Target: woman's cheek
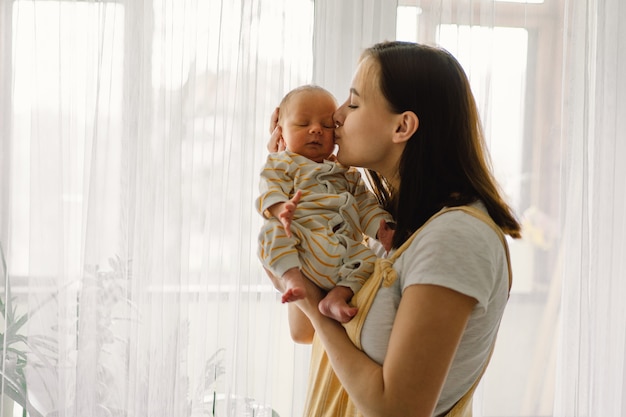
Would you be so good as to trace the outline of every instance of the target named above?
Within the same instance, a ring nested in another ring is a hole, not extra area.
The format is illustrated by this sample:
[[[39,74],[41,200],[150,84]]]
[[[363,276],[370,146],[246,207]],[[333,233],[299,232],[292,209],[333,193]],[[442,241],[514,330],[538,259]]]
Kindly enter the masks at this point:
[[[353,152],[354,151],[349,144],[347,145],[343,141],[339,144],[338,149],[337,158],[340,163],[347,166],[357,166],[359,161],[355,159]]]

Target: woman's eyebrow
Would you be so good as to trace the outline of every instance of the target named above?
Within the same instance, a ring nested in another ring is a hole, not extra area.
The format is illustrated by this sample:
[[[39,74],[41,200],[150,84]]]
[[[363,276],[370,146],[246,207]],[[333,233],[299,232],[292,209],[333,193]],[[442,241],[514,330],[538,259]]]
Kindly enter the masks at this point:
[[[356,89],[354,88],[350,88],[350,93],[356,95],[356,96],[360,96],[360,95]]]

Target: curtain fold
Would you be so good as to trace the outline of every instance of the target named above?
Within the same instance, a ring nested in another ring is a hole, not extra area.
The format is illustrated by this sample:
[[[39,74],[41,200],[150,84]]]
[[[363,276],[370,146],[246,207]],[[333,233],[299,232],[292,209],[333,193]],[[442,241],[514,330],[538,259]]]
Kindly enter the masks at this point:
[[[626,292],[624,252],[626,253],[626,224],[623,215],[626,211],[626,200],[623,193],[626,171],[622,162],[626,155],[626,147],[623,136],[626,121],[626,84],[623,78],[626,68],[626,27],[623,22],[626,17],[626,7],[618,1],[600,0],[585,2],[567,2],[567,50],[564,76],[565,88],[564,135],[567,156],[563,174],[563,219],[565,257],[563,281],[560,347],[558,353],[559,365],[554,416],[626,415],[625,395],[626,391],[626,309],[621,299]]]

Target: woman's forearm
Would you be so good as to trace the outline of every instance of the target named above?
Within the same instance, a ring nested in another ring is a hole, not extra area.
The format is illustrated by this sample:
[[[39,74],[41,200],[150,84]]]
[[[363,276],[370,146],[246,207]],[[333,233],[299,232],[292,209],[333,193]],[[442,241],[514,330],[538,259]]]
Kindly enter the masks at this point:
[[[334,371],[359,411],[365,416],[380,416],[391,417],[395,415],[390,408],[384,405],[384,387],[382,375],[382,367],[357,348],[348,337],[344,328],[336,321],[321,315],[319,321],[315,319],[315,326],[317,334],[325,349],[329,360]]]
[[[315,331],[309,319],[295,303],[288,303],[288,318],[290,333],[293,341],[302,344],[311,344],[312,342]]]
[[[325,349],[333,369],[344,387],[359,410],[366,416],[379,416],[391,417],[390,408],[384,404],[384,387],[382,373],[382,367],[375,362],[355,346],[349,338],[343,326],[338,322],[320,313],[317,306],[323,295],[322,291],[317,291],[312,286],[307,288],[307,292],[310,296],[306,299],[295,302],[306,315]]]
[[[468,319],[476,300],[446,288],[428,285],[414,285],[405,290],[394,322],[394,326],[383,366],[379,365],[353,344],[342,325],[320,313],[314,300],[310,298],[299,301],[298,305],[307,314],[324,348],[335,373],[359,411],[366,417],[431,417],[434,410],[450,365]]]

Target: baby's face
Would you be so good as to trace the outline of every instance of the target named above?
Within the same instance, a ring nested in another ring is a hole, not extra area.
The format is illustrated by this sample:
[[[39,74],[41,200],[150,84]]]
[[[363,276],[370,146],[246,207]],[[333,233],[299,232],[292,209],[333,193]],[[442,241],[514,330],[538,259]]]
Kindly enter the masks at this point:
[[[308,158],[316,162],[321,162],[329,157],[334,149],[334,129],[333,114],[336,108],[335,100],[328,94],[320,91],[303,91],[291,98],[286,109],[282,110],[280,123],[282,130],[282,135],[288,150]]]

